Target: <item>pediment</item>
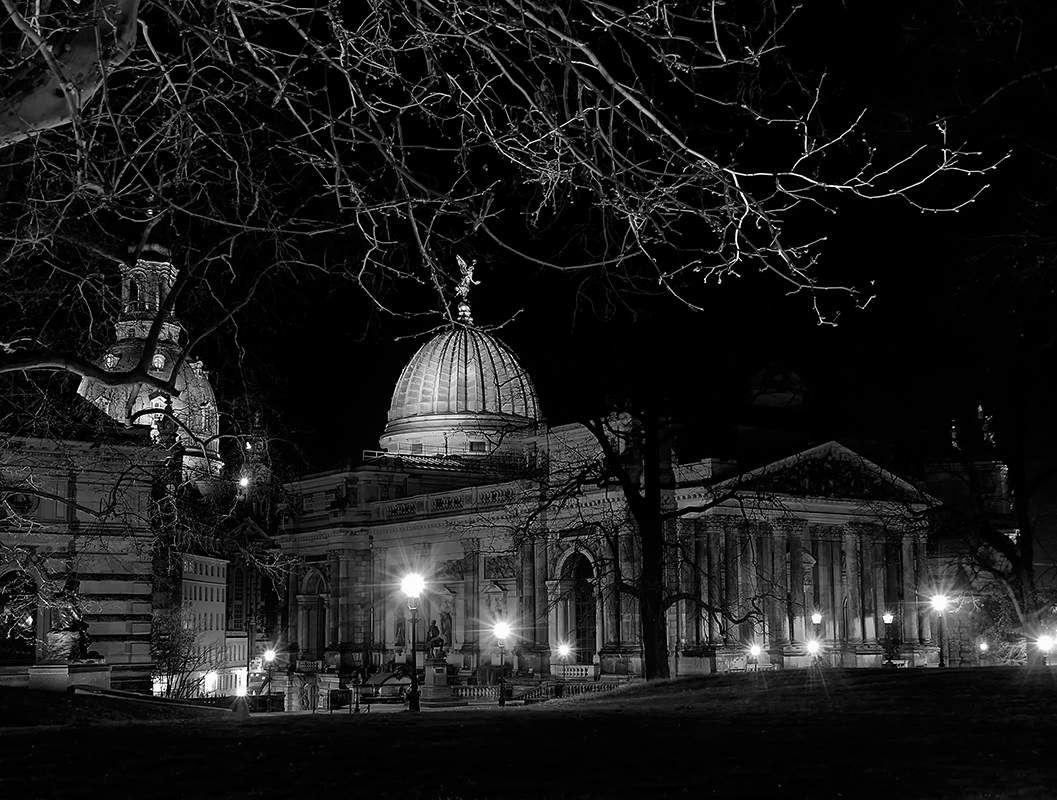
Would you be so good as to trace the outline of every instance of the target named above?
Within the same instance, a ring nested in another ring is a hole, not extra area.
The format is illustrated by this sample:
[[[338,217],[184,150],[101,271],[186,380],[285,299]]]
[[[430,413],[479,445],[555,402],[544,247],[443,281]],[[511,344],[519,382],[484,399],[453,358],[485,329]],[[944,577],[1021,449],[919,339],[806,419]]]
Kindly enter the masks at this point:
[[[910,504],[930,503],[935,501],[910,483],[836,442],[832,441],[722,482],[719,486],[740,487],[754,491],[801,497]]]

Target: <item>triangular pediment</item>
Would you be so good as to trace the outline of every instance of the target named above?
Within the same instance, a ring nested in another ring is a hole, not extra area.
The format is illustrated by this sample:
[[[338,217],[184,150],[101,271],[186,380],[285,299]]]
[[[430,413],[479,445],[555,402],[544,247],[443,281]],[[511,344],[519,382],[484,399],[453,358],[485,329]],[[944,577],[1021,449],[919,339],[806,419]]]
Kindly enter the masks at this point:
[[[912,504],[929,504],[937,502],[908,482],[835,441],[831,441],[765,466],[724,481],[715,487],[749,489],[756,491],[797,497]]]

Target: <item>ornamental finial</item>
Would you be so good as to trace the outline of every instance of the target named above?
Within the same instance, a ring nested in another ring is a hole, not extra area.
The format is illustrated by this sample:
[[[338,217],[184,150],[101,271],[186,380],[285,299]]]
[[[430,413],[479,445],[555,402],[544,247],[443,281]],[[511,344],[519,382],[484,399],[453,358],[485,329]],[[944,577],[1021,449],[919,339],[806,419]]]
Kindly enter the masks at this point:
[[[456,295],[460,298],[458,305],[458,320],[464,324],[472,325],[473,321],[467,295],[473,285],[477,285],[481,282],[473,280],[473,271],[477,261],[468,264],[461,256],[456,256],[462,278],[455,290]]]

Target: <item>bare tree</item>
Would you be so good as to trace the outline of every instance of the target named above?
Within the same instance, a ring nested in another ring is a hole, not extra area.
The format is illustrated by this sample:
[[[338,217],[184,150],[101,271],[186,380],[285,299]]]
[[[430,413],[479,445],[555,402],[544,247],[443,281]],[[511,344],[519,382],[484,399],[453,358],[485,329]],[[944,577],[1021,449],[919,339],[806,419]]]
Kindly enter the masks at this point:
[[[217,673],[226,666],[227,658],[226,646],[223,641],[217,642],[208,641],[208,633],[190,611],[182,608],[156,612],[153,616],[151,631],[151,652],[155,667],[154,681],[162,687],[162,696],[177,699],[191,699],[203,693],[208,673]]]
[[[316,273],[342,276],[394,314],[437,308],[399,290],[422,285],[443,295],[456,248],[599,279],[614,292],[664,290],[689,302],[692,286],[759,268],[793,292],[856,291],[851,281],[830,281],[816,270],[829,212],[844,199],[901,199],[925,209],[934,207],[920,191],[940,175],[961,180],[939,206],[958,209],[982,191],[981,174],[991,167],[936,131],[936,142],[881,156],[866,141],[859,112],[823,119],[824,82],[817,76],[801,80],[782,42],[791,19],[776,3],[640,3],[626,10],[594,0],[542,5],[524,0],[385,0],[352,10],[337,4],[171,0],[142,7],[134,0],[79,3],[5,1],[0,86],[6,109],[0,132],[5,294],[0,370],[68,370],[103,381],[144,383],[174,393],[175,385],[149,372],[149,351],[134,369],[108,374],[93,364],[94,323],[114,312],[113,264],[129,257],[122,241],[149,207],[163,215],[171,238],[181,243],[179,276],[156,318],[158,326],[177,302],[200,322],[188,348],[238,317],[280,273],[295,285]],[[555,228],[569,231],[558,248],[546,245]]]

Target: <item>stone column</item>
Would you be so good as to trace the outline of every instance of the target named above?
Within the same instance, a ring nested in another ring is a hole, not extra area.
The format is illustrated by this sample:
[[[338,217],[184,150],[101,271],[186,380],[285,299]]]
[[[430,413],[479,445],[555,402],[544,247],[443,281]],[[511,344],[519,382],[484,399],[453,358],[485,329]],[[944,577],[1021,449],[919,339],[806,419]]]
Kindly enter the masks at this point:
[[[549,543],[545,537],[541,537],[536,543],[534,549],[534,587],[536,601],[535,606],[535,640],[538,646],[550,649],[552,640],[549,635],[549,608],[553,600],[548,591],[548,579]]]
[[[713,609],[718,609],[721,605],[722,573],[722,562],[721,533],[713,516],[706,520],[706,529],[708,556],[707,581],[707,598],[709,606]],[[707,625],[708,643],[714,647],[722,643],[724,626],[714,610],[708,614]]]
[[[725,598],[731,609],[739,609],[740,601],[740,569],[741,563],[739,551],[740,538],[738,522],[725,517],[723,529],[723,562],[725,574]],[[729,620],[725,620],[723,626],[723,643],[728,646],[735,643],[736,633],[734,626]]]
[[[329,591],[328,596],[327,630],[326,639],[328,648],[336,647],[339,639],[340,607],[340,587],[341,563],[340,552],[335,550],[327,552],[327,559],[329,576],[328,587]]]
[[[533,649],[537,642],[536,630],[535,547],[532,538],[528,536],[516,553],[517,572],[515,578],[515,583],[519,598],[519,620],[522,622],[519,647]]]
[[[621,603],[615,570],[609,570],[602,578],[600,582],[601,589],[599,598],[603,612],[603,647],[619,647],[621,640]],[[571,605],[571,598],[567,603]]]
[[[338,560],[338,569],[333,572],[331,595],[331,617],[330,626],[332,631],[337,626],[336,636],[332,641],[346,645],[351,639],[351,565],[348,552],[343,550],[337,552]],[[337,603],[334,602],[337,594]]]
[[[913,547],[914,543],[911,534],[904,533],[900,541],[901,548],[900,552],[902,565],[903,621],[903,641],[908,645],[915,645],[920,643],[920,635],[918,622],[917,579]]]
[[[844,624],[844,616],[845,586],[843,581],[842,562],[842,543],[839,539],[828,541],[830,562],[828,566],[831,578],[831,582],[833,602],[833,636],[835,641],[842,642],[847,639],[848,632]]]
[[[756,568],[758,576],[759,591],[762,595],[762,601],[764,616],[759,644],[763,647],[768,647],[773,643],[776,629],[776,619],[780,612],[779,605],[774,597],[773,541],[772,532],[766,528],[758,539],[758,547],[756,555]]]
[[[865,642],[875,642],[877,637],[876,618],[876,598],[875,585],[878,579],[883,580],[883,575],[878,575],[879,565],[875,557],[876,551],[871,533],[862,534],[860,543],[862,594],[863,637]]]
[[[775,615],[773,629],[773,644],[780,647],[789,643],[789,618],[788,609],[789,583],[787,571],[787,560],[788,536],[785,528],[778,524],[774,526],[773,543],[773,557],[772,564],[774,577],[772,591],[774,598]]]
[[[464,607],[462,617],[464,624],[463,651],[469,658],[468,668],[475,669],[477,665],[477,657],[480,652],[480,604],[481,582],[481,562],[478,538],[471,538],[463,541],[463,547],[465,562],[464,572],[465,578]]]
[[[863,641],[863,631],[861,603],[861,579],[859,553],[859,533],[847,530],[843,533],[846,578],[848,621],[847,642],[855,646]]]
[[[373,608],[372,651],[378,654],[377,659],[379,663],[384,663],[385,659],[383,655],[386,650],[386,627],[387,623],[386,610],[387,605],[385,593],[379,588],[385,583],[387,547],[373,547],[371,551],[373,559],[372,570],[370,581],[370,602]]]
[[[917,569],[918,587],[929,578],[927,567],[927,547],[924,535],[916,537],[915,545]],[[920,632],[921,640],[926,643],[932,643],[932,618],[929,606],[922,607],[919,602],[918,607],[920,614]]]
[[[287,581],[287,594],[286,598],[287,612],[287,626],[285,638],[289,647],[296,647],[299,641],[300,621],[297,600],[299,576],[296,569],[291,571]]]
[[[793,642],[798,643],[807,642],[807,631],[805,621],[805,616],[807,612],[804,587],[803,540],[803,528],[797,523],[790,532],[789,546],[790,562],[790,596],[793,621]]]
[[[814,539],[816,544],[818,585],[819,609],[823,616],[822,639],[832,641],[837,641],[837,617],[838,609],[833,605],[832,568],[832,542],[827,539],[822,529],[816,529]]]
[[[696,518],[693,522],[694,534],[694,561],[693,590],[694,596],[707,603],[708,565],[707,534],[704,527],[704,520]],[[699,605],[694,616],[695,624],[692,636],[692,644],[699,647],[707,643],[708,639],[708,633],[707,612],[702,611]]]
[[[890,604],[887,596],[888,572],[891,567],[887,560],[888,552],[884,542],[875,540],[873,544],[875,569],[874,570],[874,622],[876,639],[879,644],[884,642],[885,634],[885,627],[883,621],[883,614]]]

